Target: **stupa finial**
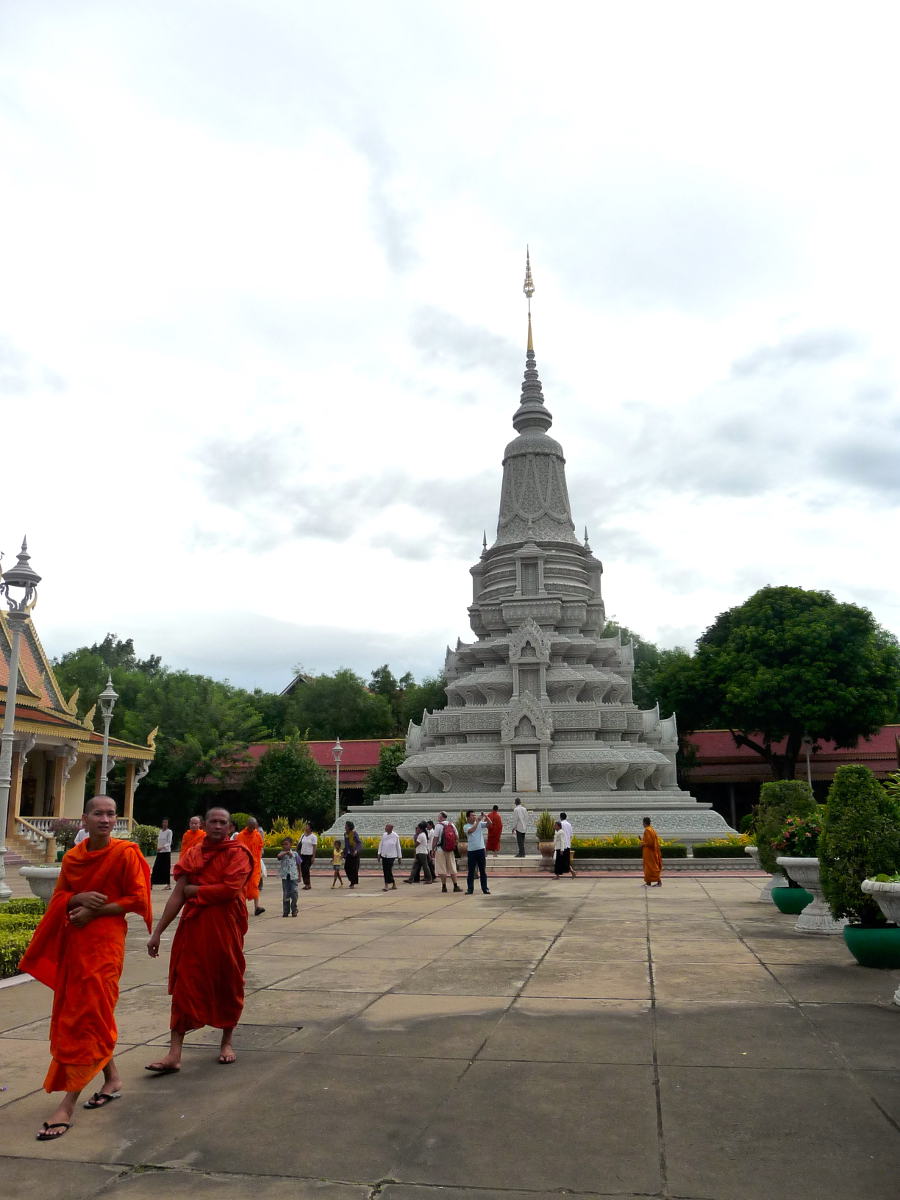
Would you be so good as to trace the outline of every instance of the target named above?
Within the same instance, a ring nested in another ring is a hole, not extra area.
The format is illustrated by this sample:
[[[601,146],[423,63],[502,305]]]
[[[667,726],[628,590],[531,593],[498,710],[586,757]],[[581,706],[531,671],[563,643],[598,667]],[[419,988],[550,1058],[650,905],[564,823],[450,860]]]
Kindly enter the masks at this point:
[[[584,534],[584,549],[590,551],[591,549],[589,542],[588,528],[585,525]]]
[[[530,248],[526,245],[526,268],[523,291],[527,299],[528,313],[528,329],[527,350],[533,353],[533,342],[531,318],[531,299],[535,290],[531,271],[530,260]]]
[[[523,291],[528,303],[528,331],[525,373],[522,388],[520,406],[513,418],[513,424],[518,433],[526,429],[546,431],[552,423],[552,417],[544,405],[541,385],[537,369],[534,351],[530,304],[535,290],[532,276],[530,260],[530,248],[526,246],[526,270]]]

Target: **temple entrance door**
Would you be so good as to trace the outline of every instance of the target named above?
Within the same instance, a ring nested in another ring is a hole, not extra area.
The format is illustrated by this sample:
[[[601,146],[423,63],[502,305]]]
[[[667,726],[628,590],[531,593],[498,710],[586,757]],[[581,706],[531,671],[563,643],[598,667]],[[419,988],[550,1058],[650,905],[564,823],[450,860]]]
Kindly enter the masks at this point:
[[[539,784],[538,755],[536,751],[523,751],[515,751],[513,758],[514,770],[514,788],[515,792],[530,793],[538,792],[540,788]]]

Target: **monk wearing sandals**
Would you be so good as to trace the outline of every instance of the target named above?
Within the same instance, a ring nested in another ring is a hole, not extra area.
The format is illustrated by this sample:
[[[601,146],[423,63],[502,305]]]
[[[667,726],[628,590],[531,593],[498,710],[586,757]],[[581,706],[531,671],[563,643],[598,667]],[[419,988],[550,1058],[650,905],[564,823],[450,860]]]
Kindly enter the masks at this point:
[[[63,1091],[66,1095],[36,1136],[39,1141],[54,1141],[68,1132],[81,1090],[99,1073],[103,1073],[103,1086],[83,1107],[98,1110],[120,1097],[122,1083],[113,1056],[117,1040],[115,1012],[124,960],[127,912],[137,913],[150,926],[152,919],[148,865],[136,843],[112,838],[116,822],[116,803],[108,796],[93,796],[87,803],[82,821],[88,837],[64,855],[56,890],[20,964],[20,969],[54,990],[50,1029],[51,1065],[43,1085],[47,1092]]]
[[[229,839],[230,815],[226,809],[215,807],[207,811],[204,824],[206,836],[182,855],[174,870],[175,886],[146,946],[151,957],[158,957],[161,935],[178,914],[182,913],[172,944],[169,971],[169,992],[171,996],[170,1051],[162,1058],[146,1067],[148,1071],[161,1075],[180,1071],[185,1033],[208,1025],[222,1030],[218,1062],[225,1065],[235,1062],[232,1036],[243,1010],[245,961],[242,947],[249,923],[243,895],[254,866],[253,854],[241,843]]]

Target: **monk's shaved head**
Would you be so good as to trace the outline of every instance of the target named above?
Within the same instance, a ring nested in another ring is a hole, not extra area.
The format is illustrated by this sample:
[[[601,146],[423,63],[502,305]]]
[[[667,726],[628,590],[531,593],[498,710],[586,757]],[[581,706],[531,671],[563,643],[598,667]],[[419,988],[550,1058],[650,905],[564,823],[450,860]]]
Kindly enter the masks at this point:
[[[113,798],[105,795],[95,795],[86,800],[83,814],[87,815],[91,813],[94,807],[97,802],[103,802],[105,806],[111,804],[116,812],[116,803]]]
[[[226,820],[230,820],[230,813],[228,809],[222,806],[212,806],[206,810],[205,819],[209,818],[210,814],[215,813],[224,813]]]

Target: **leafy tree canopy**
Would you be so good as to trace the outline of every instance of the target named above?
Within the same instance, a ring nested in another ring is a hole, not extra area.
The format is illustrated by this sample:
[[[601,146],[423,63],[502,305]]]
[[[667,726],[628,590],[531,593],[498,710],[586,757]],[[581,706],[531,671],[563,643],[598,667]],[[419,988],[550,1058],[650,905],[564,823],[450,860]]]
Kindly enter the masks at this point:
[[[385,696],[368,691],[360,678],[349,669],[343,667],[333,675],[318,676],[298,686],[290,696],[284,720],[312,740],[331,739],[339,736],[344,739],[386,737],[391,735],[396,724],[389,700]]]
[[[840,747],[851,747],[896,716],[900,683],[900,648],[895,637],[877,624],[867,608],[839,602],[828,592],[783,586],[763,588],[743,604],[721,614],[699,639],[694,656],[675,651],[657,670],[656,683],[665,711],[676,710],[683,731],[712,727],[729,728],[736,743],[754,750],[768,762],[774,778],[792,779],[804,736],[835,742]],[[774,745],[785,739],[785,747],[776,752]]]
[[[403,742],[381,746],[378,764],[370,771],[366,779],[364,794],[366,803],[373,803],[382,795],[405,792],[406,786],[397,773],[397,767],[406,759],[406,748]]]
[[[265,823],[270,823],[277,817],[285,817],[291,822],[301,819],[308,820],[318,831],[330,825],[334,815],[334,785],[327,771],[313,760],[306,743],[295,735],[282,744],[272,746],[261,759],[255,769],[246,789]]]

